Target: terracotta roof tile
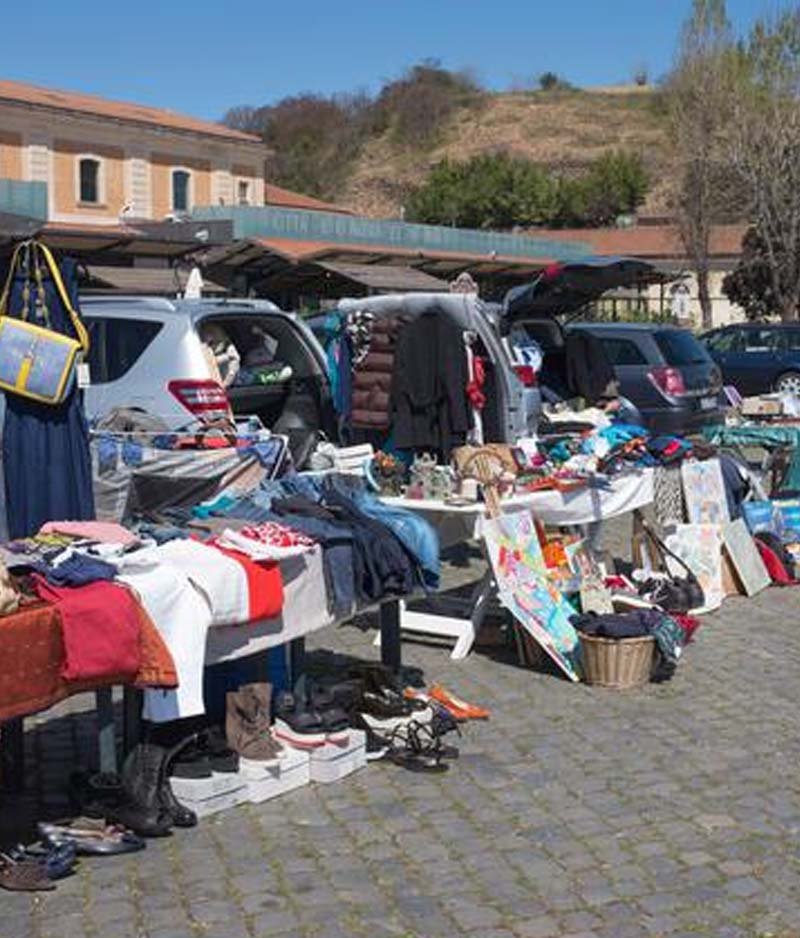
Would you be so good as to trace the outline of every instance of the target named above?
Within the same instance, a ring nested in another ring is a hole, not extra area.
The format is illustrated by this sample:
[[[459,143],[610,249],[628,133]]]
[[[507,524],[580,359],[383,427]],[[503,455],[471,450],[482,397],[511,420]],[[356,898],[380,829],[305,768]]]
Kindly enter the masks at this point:
[[[264,190],[264,200],[267,205],[282,207],[332,212],[351,215],[355,214],[351,209],[283,188],[270,183],[265,183]]]
[[[532,229],[527,234],[556,240],[583,241],[591,244],[595,253],[602,256],[622,255],[643,258],[684,258],[686,254],[677,227],[673,225],[638,225],[630,228],[568,229]],[[713,227],[711,239],[711,254],[717,256],[735,256],[740,253],[742,238],[746,230],[745,225],[721,225]]]
[[[304,241],[282,238],[263,238],[255,240],[263,247],[279,254],[296,263],[319,260],[331,254],[360,254],[415,258],[430,260],[451,260],[513,267],[520,266],[527,267],[543,265],[553,262],[553,258],[544,257],[538,258],[479,255],[447,251],[418,250],[388,245],[383,245],[336,242]]]
[[[63,111],[77,112],[134,123],[152,125],[173,130],[220,137],[247,143],[262,144],[258,137],[228,128],[221,124],[202,120],[163,109],[123,102],[112,101],[97,96],[46,88],[8,80],[0,80],[0,102],[12,102],[18,104],[25,104]]]

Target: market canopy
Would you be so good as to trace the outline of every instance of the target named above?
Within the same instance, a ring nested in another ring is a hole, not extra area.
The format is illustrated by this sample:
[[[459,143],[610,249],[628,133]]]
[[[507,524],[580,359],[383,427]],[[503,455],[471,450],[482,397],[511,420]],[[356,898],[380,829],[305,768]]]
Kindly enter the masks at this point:
[[[552,264],[544,269],[540,275],[530,283],[510,289],[504,297],[502,319],[511,320],[522,317],[549,316],[563,315],[580,309],[608,291],[624,287],[633,287],[673,280],[672,275],[659,270],[653,264],[633,258],[621,257],[586,257],[574,262]]]
[[[325,262],[319,264],[324,269],[373,290],[405,292],[417,291],[426,292],[436,292],[448,289],[448,282],[418,269],[406,266],[395,266],[388,264],[348,264]]]

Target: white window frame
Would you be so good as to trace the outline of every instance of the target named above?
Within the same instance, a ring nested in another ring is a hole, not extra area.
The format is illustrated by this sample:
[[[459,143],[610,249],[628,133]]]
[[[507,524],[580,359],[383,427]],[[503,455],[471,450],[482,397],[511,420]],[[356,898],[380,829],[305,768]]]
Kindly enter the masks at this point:
[[[235,204],[238,206],[242,205],[253,206],[253,183],[251,179],[244,177],[238,177],[236,180],[236,191],[235,196],[236,200]],[[240,188],[243,184],[246,188],[246,201],[242,202],[239,192]]]
[[[106,175],[104,158],[95,153],[82,153],[75,156],[74,180],[75,184],[75,202],[78,207],[104,207],[106,203]],[[97,163],[98,167],[97,174],[97,191],[98,199],[94,202],[86,202],[81,197],[81,175],[80,171],[81,163],[85,160],[91,160]]]
[[[193,172],[188,166],[174,166],[171,170],[169,179],[170,179],[169,203],[171,212],[191,211],[194,204],[194,177]],[[185,209],[179,209],[174,206],[174,177],[177,172],[186,173],[188,177],[187,192],[187,205]]]

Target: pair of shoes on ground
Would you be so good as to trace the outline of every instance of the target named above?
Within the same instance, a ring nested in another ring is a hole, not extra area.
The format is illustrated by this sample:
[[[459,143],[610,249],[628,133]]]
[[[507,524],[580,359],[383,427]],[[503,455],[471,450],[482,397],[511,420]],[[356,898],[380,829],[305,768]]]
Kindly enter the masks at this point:
[[[187,828],[197,825],[197,815],[178,801],[172,789],[169,776],[177,757],[183,749],[197,740],[194,734],[170,749],[148,742],[138,743],[126,757],[120,777],[110,776],[92,776],[85,773],[75,773],[71,780],[71,795],[76,807],[91,818],[100,819],[119,825],[141,837],[161,837],[169,835],[174,827]]]
[[[55,881],[63,878],[74,872],[77,862],[77,851],[74,844],[66,843],[55,845],[44,842],[28,846],[18,845],[0,854],[0,888],[10,891],[50,891],[55,889]]]
[[[444,742],[444,737],[451,732],[460,733],[458,723],[444,711],[434,710],[431,718],[423,722],[411,719],[399,725],[384,735],[375,731],[368,732],[368,761],[384,758],[406,769],[417,772],[442,772],[447,770],[450,761],[459,758],[459,748]]]
[[[196,779],[211,778],[214,773],[234,773],[238,772],[239,755],[228,743],[225,733],[217,726],[210,726],[194,735],[181,751],[171,767],[171,776],[186,779]]]
[[[490,717],[489,710],[461,699],[441,685],[435,684],[427,691],[407,687],[403,692],[407,699],[420,701],[446,710],[453,718],[459,722],[470,720],[484,720]]]
[[[316,748],[327,743],[343,746],[348,743],[352,725],[347,711],[340,704],[342,688],[328,688],[313,684],[305,691],[299,690],[294,693],[287,691],[278,692],[274,702],[275,718],[273,733],[277,739],[299,748]]]

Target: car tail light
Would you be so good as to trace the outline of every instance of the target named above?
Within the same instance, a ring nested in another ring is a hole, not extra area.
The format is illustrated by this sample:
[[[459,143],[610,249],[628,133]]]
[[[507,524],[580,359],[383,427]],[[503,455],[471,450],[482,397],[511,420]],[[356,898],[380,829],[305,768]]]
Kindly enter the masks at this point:
[[[202,420],[208,421],[224,418],[230,416],[230,405],[225,389],[216,381],[210,380],[181,379],[169,381],[168,390],[178,401],[185,408],[192,414]]]
[[[679,396],[685,394],[686,389],[682,373],[676,368],[669,366],[664,366],[651,369],[648,374],[649,379],[659,391],[668,396]]]
[[[518,364],[513,366],[513,369],[523,386],[529,388],[536,387],[538,383],[536,371],[531,365],[526,365]]]

